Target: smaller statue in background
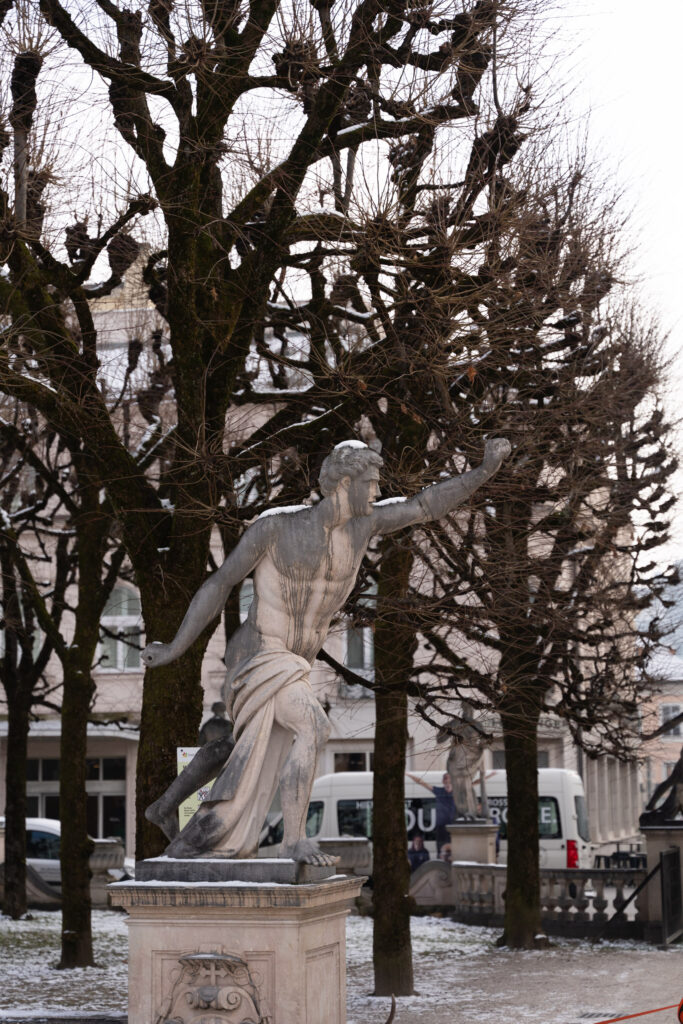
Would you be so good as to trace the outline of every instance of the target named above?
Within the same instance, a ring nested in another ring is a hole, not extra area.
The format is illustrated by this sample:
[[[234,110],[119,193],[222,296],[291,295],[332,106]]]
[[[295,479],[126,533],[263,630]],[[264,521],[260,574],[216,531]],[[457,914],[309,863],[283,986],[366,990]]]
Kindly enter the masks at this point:
[[[472,723],[472,709],[464,704],[462,720],[453,719],[442,731],[442,737],[450,739],[450,748],[447,761],[447,771],[452,783],[453,796],[457,811],[457,817],[469,821],[481,820],[481,815],[478,811],[474,790],[473,781],[481,766],[482,756],[486,743],[480,732]]]
[[[211,707],[212,717],[207,719],[199,731],[198,742],[199,747],[215,741],[222,741],[226,751],[226,760],[234,747],[233,726],[226,716],[227,711],[226,704],[222,701],[215,701]]]

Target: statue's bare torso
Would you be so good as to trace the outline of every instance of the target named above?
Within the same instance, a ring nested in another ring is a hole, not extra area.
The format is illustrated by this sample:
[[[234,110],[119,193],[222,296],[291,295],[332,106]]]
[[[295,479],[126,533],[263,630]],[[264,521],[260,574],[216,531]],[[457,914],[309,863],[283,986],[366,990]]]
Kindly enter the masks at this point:
[[[226,651],[226,664],[230,664],[238,650],[242,655],[249,649],[257,650],[264,638],[276,638],[290,651],[312,662],[325,641],[332,619],[343,607],[353,588],[372,534],[372,516],[363,521],[354,520],[329,530],[316,521],[311,509],[272,517],[266,525],[269,535],[262,557],[253,571],[254,599],[245,622],[232,639]]]

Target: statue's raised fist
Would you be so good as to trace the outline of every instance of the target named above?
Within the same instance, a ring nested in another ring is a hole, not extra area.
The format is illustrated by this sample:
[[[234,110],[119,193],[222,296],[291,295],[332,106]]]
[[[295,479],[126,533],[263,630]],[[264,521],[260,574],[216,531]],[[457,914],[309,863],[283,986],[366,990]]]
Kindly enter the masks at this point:
[[[504,459],[510,455],[511,451],[511,446],[509,441],[504,438],[494,438],[486,441],[484,456],[484,464],[489,467],[496,469],[500,466]]]
[[[170,645],[165,644],[158,642],[153,642],[146,646],[141,655],[141,660],[147,667],[152,668],[161,666],[167,664],[173,660],[170,650]]]

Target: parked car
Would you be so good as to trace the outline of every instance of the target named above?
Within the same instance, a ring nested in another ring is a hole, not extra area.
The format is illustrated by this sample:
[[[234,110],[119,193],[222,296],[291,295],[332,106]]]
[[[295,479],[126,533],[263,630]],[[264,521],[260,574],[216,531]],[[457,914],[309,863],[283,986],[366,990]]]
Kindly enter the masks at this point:
[[[36,818],[26,818],[27,847],[27,864],[35,870],[45,882],[59,891],[61,884],[60,850],[61,823],[58,819]],[[95,846],[90,859],[90,866],[94,876],[107,875],[109,882],[131,876],[124,861],[124,850],[122,842],[116,838],[109,839],[93,839]],[[0,816],[0,830],[4,830],[5,818]]]

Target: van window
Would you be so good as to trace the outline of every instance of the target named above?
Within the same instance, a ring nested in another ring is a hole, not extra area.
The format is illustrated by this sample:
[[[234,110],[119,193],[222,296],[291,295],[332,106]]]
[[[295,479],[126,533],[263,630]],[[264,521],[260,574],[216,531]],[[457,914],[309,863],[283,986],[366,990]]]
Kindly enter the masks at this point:
[[[337,801],[337,815],[338,831],[340,836],[363,837],[372,838],[372,799],[348,799]]]
[[[306,823],[306,836],[311,838],[319,833],[322,823],[324,807],[323,801],[312,801],[309,805]],[[284,825],[282,816],[280,815],[274,824],[270,825],[266,839],[260,843],[261,846],[268,846],[278,844],[282,842],[284,830]]]
[[[559,810],[558,804],[556,799],[551,797],[539,797],[539,836],[542,838],[560,838],[562,835]]]
[[[580,838],[587,842],[590,842],[590,828],[585,797],[582,795],[575,795],[574,800],[577,819],[577,830]]]
[[[562,834],[560,815],[557,800],[552,797],[539,797],[539,837],[544,838],[561,838]],[[499,826],[499,837],[502,841],[507,839],[507,829],[508,813],[507,796],[492,797],[488,796],[488,800],[490,816],[493,823]]]
[[[320,831],[322,824],[324,805],[323,801],[312,801],[309,805],[306,826],[306,836],[311,838],[317,835]]]

